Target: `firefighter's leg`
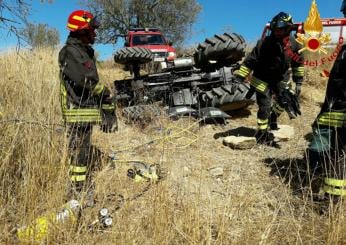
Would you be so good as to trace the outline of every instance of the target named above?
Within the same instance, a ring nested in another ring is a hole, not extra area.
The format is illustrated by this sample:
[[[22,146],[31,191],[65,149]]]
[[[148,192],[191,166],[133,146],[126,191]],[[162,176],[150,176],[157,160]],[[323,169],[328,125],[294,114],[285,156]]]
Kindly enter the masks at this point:
[[[91,144],[90,138],[89,136],[89,140],[85,141],[85,146],[82,148],[86,151],[83,155],[85,156],[85,161],[87,164],[87,180],[84,186],[84,188],[86,195],[86,206],[91,207],[95,205],[94,195],[95,187],[95,183],[92,178],[95,171],[99,171],[101,166],[101,159],[103,154],[102,153],[97,147]],[[89,135],[90,137],[91,135],[91,130]]]
[[[81,125],[75,124],[70,126],[69,131],[69,152],[71,157],[70,164],[70,178],[72,190],[74,192],[80,192],[85,186],[87,179],[88,167],[90,159],[91,147],[91,138],[92,126],[88,125]]]
[[[342,128],[334,128],[332,132],[331,141],[332,149],[330,155],[328,159],[328,167],[326,171],[326,176],[324,179],[323,190],[327,195],[332,196],[334,200],[338,200],[341,198],[346,196],[346,160],[345,151],[344,147],[345,147],[346,130]]]
[[[285,109],[280,106],[279,105],[276,100],[274,102],[271,109],[271,113],[270,117],[269,124],[271,130],[279,130],[277,120],[280,116],[285,110]],[[283,82],[288,85],[285,86],[290,87],[288,88],[292,89],[292,82],[289,80],[290,74],[288,73],[285,74],[285,80],[284,78]]]
[[[310,182],[311,188],[312,193],[315,201],[325,201],[325,197],[320,194],[324,193],[320,191],[321,187],[321,183],[323,183],[324,174],[326,167],[327,169],[326,163],[328,162],[327,157],[330,151],[330,132],[329,128],[317,127],[313,127],[313,131],[312,134],[313,136],[308,148],[307,149],[307,158],[308,174]]]
[[[271,109],[271,113],[270,117],[269,124],[271,130],[279,130],[277,120],[284,111],[284,108],[280,107],[278,103],[275,100],[274,102]]]
[[[271,141],[273,141],[273,138],[269,136],[268,130],[269,124],[269,120],[271,108],[271,95],[269,91],[265,93],[256,92],[256,96],[257,102],[259,109],[257,115],[257,125],[258,129],[256,135],[256,140],[258,144],[270,144]]]

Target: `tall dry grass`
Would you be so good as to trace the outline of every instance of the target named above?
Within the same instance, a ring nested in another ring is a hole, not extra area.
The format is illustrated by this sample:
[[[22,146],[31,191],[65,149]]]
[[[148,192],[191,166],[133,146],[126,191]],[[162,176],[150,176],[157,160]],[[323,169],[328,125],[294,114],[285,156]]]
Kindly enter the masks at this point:
[[[11,241],[8,231],[13,228],[13,224],[23,224],[31,221],[45,210],[52,208],[57,203],[62,202],[61,189],[66,183],[67,167],[63,162],[66,157],[63,131],[59,133],[61,118],[59,114],[59,100],[57,96],[59,87],[56,56],[56,50],[41,50],[37,52],[8,52],[0,56],[1,70],[1,77],[0,81],[2,90],[1,101],[4,116],[0,125],[1,137],[0,145],[1,149],[0,185],[1,195],[0,201],[1,209],[0,222],[4,235],[1,239]]]
[[[310,131],[309,125],[300,121],[292,122],[297,130],[294,140],[286,143],[281,150],[257,147],[248,152],[232,150],[223,146],[215,135],[219,133],[255,122],[254,107],[249,118],[233,119],[228,127],[216,127],[210,126],[199,128],[190,121],[171,122],[163,118],[144,129],[120,123],[120,131],[112,134],[104,134],[96,129],[93,138],[94,144],[106,154],[117,151],[117,158],[128,160],[134,159],[160,164],[165,176],[158,184],[135,183],[126,176],[127,164],[120,161],[110,165],[105,161],[100,171],[94,174],[97,202],[94,208],[85,209],[78,225],[75,229],[55,227],[46,243],[73,244],[234,244],[333,244],[346,242],[344,208],[332,210],[321,216],[310,197],[311,186],[302,171],[306,166],[303,156],[307,144],[303,137]],[[16,240],[10,231],[17,225],[28,224],[38,216],[61,206],[64,202],[68,180],[65,133],[61,124],[57,54],[57,50],[38,50],[34,52],[25,51],[5,53],[0,56],[0,67],[1,105],[4,115],[0,122],[0,228],[3,232],[0,236],[0,243],[14,244]],[[113,227],[105,231],[91,230],[87,227],[95,218],[100,207],[109,207],[115,220]],[[318,110],[314,96],[309,96],[308,91],[303,91],[305,99],[303,106],[305,121],[312,121]],[[100,66],[100,78],[110,85],[112,80],[121,78],[125,75],[110,65]],[[210,168],[219,167],[223,169],[223,176],[215,177],[210,174]],[[180,138],[168,138],[164,133],[168,128],[177,133]],[[196,143],[191,141],[193,135],[198,137]],[[148,144],[141,145],[154,139],[161,139]]]

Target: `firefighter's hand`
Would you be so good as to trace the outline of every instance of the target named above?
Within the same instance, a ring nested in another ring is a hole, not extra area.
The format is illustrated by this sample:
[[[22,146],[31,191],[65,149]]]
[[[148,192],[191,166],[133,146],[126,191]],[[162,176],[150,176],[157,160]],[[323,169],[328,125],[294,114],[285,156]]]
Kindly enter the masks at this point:
[[[296,95],[292,93],[289,89],[285,89],[281,91],[277,97],[280,107],[284,108],[285,110],[288,114],[291,120],[292,119],[293,119],[300,115],[301,115],[300,106]]]
[[[117,131],[118,127],[116,114],[115,111],[109,111],[103,110],[102,113],[102,121],[100,127],[103,132],[107,133],[111,133]]]

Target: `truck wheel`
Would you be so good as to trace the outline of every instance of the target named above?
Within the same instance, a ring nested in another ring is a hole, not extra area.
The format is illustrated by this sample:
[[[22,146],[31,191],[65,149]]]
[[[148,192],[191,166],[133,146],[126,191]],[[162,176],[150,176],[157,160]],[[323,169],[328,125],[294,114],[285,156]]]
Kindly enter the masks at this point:
[[[204,106],[211,107],[216,107],[226,112],[245,108],[250,105],[254,103],[254,96],[250,99],[246,99],[245,97],[250,88],[248,84],[242,83],[237,84],[232,84],[224,85],[202,93],[200,98]]]
[[[195,50],[194,56],[195,62],[197,67],[202,67],[210,65],[210,61],[216,61],[222,63],[226,63],[231,64],[235,63],[239,61],[244,57],[245,53],[245,48],[246,44],[244,38],[240,35],[236,33],[225,33],[222,35],[216,35],[212,38],[207,38],[204,42],[199,44]]]
[[[153,53],[148,49],[147,48],[137,47],[126,47],[117,51],[114,56],[114,60],[116,63],[125,64],[132,64],[134,63],[139,64],[143,64],[152,61],[154,57]]]

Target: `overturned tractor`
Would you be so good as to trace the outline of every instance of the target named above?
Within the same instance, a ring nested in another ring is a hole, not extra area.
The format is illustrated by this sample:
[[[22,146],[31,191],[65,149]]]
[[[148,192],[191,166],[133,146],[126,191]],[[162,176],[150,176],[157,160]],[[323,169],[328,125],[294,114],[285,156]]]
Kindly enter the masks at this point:
[[[135,47],[131,48],[124,48],[116,52],[114,59],[118,63],[131,66],[134,76],[132,79],[119,80],[115,81],[116,97],[117,102],[123,107],[123,111],[127,118],[134,120],[141,119],[146,110],[154,114],[160,113],[152,105],[159,103],[163,105],[168,115],[175,118],[183,116],[191,116],[205,120],[203,121],[224,122],[229,118],[227,112],[244,108],[253,103],[255,98],[246,99],[245,97],[250,88],[248,83],[241,83],[236,80],[233,72],[239,68],[239,61],[245,56],[245,41],[242,36],[235,33],[221,35],[216,35],[212,38],[208,38],[197,46],[193,57],[178,58],[171,62],[161,62],[161,72],[150,73],[146,75],[140,75],[140,66],[152,60],[153,56],[150,51],[144,48]]]

